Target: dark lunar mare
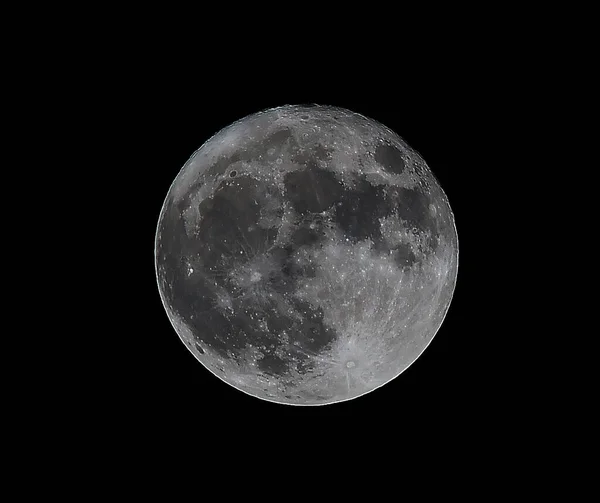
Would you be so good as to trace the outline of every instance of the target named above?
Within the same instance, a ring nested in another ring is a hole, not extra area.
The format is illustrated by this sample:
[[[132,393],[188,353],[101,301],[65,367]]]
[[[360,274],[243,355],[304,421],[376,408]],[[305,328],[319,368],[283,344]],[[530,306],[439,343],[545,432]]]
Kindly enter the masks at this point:
[[[386,171],[395,174],[402,174],[406,166],[405,162],[400,151],[392,145],[383,144],[377,146],[375,150],[374,157],[375,161],[382,165]]]
[[[437,221],[430,213],[429,205],[434,201],[424,190],[430,185],[425,183],[413,189],[402,187],[393,187],[387,194],[388,203],[401,220],[409,226],[416,228],[418,232],[430,233],[429,246],[432,252],[437,248],[439,230]],[[398,175],[406,170],[406,163],[400,150],[394,146],[386,143],[375,146],[374,158],[387,172]],[[392,249],[395,253],[396,260],[400,266],[409,267],[414,261],[414,255],[404,245]],[[414,162],[414,169],[421,182],[425,182],[431,174],[425,171],[419,162]],[[376,247],[388,251],[379,241],[375,240]]]
[[[336,220],[346,236],[353,242],[369,239],[376,243],[382,241],[379,219],[391,214],[391,206],[386,198],[385,189],[381,186],[374,186],[362,176],[357,179],[355,187],[351,189],[344,189],[335,210]]]
[[[395,262],[398,266],[404,270],[411,268],[415,264],[417,260],[416,256],[408,244],[402,243],[394,247],[390,247],[387,251],[392,251],[393,258]]]
[[[248,176],[239,176],[233,180],[226,180],[219,185],[212,198],[206,198],[199,204],[199,211],[201,218],[196,240],[200,246],[197,252],[202,259],[205,268],[210,271],[229,272],[235,263],[244,263],[251,257],[266,251],[273,243],[277,235],[277,230],[272,228],[266,229],[257,225],[260,219],[260,206],[257,201],[261,198],[262,187],[258,181]],[[216,281],[225,287],[223,276],[216,276]]]
[[[202,355],[207,347],[224,358],[239,359],[249,347],[249,343],[264,355],[257,362],[258,367],[267,374],[282,375],[293,369],[302,373],[309,370],[308,354],[317,354],[330,345],[337,334],[323,324],[323,312],[290,296],[301,279],[314,274],[309,268],[298,266],[292,259],[293,254],[300,246],[313,246],[324,238],[317,225],[310,230],[310,218],[300,223],[292,235],[290,244],[284,247],[273,247],[278,230],[272,228],[266,229],[259,226],[260,206],[254,202],[264,188],[257,180],[245,176],[222,182],[212,197],[202,201],[198,207],[202,218],[194,235],[188,237],[182,216],[186,201],[176,204],[171,200],[159,225],[157,260],[159,278],[164,286],[165,301],[190,329],[194,336],[196,348]],[[226,274],[235,268],[246,264],[255,257],[267,254],[275,264],[271,275],[253,291],[245,292],[236,289]],[[279,313],[274,301],[269,301],[268,292],[282,295],[300,317]],[[233,300],[232,313],[218,307],[217,287],[227,291]],[[194,260],[199,261],[201,268],[189,275],[188,264]],[[282,352],[281,330],[287,331],[289,341]],[[261,327],[261,321],[267,323],[268,331]]]
[[[284,179],[286,194],[295,209],[299,214],[304,215],[311,213],[318,213],[326,210],[339,200],[343,192],[343,187],[332,172],[317,168],[313,165],[309,164],[305,168],[287,173]]]
[[[402,187],[394,187],[389,192],[389,197],[399,218],[410,227],[415,227],[418,231],[426,233],[429,232],[431,237],[429,244],[432,251],[437,248],[438,242],[439,227],[436,218],[431,215],[430,210],[430,205],[433,201],[431,197],[425,193],[420,188],[414,189],[409,189]]]

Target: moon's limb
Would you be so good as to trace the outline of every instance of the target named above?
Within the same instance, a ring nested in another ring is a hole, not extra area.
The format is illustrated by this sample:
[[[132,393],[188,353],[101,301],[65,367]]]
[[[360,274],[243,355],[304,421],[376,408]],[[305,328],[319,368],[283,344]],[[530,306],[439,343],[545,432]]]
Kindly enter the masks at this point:
[[[173,182],[162,209],[156,235],[156,271],[161,298],[174,327],[186,346],[206,368],[234,387],[259,398],[282,403],[312,405],[336,402],[362,395],[394,379],[419,356],[439,329],[452,299],[458,267],[458,240],[449,201],[423,159],[392,131],[376,122],[346,110],[329,107],[286,106],[252,115],[217,133],[191,157]]]

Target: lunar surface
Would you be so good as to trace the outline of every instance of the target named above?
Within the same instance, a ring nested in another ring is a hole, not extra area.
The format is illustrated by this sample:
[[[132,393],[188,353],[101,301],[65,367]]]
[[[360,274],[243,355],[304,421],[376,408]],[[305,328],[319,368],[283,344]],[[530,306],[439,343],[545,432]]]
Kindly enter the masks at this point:
[[[205,368],[233,387],[262,400],[295,405],[328,404],[359,397],[393,380],[421,355],[442,324],[453,295],[458,267],[458,242],[454,219],[447,197],[422,157],[394,132],[376,121],[343,109],[316,105],[279,107],[251,115],[220,131],[195,152],[173,181],[160,212],[155,242],[155,263],[158,286],[165,309],[180,339]]]

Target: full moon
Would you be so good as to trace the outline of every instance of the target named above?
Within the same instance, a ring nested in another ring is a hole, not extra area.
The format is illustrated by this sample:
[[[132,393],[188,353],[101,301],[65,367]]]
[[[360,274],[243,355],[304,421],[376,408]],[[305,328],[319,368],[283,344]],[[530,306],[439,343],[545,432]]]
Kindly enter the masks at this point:
[[[227,384],[258,399],[290,405],[324,405],[357,398],[395,379],[423,353],[441,326],[453,297],[458,267],[458,242],[454,217],[447,197],[422,157],[393,131],[376,121],[345,109],[326,106],[294,106],[288,105],[249,115],[220,131],[202,145],[183,166],[170,187],[160,213],[155,240],[155,270],[162,303],[180,340],[204,367]]]

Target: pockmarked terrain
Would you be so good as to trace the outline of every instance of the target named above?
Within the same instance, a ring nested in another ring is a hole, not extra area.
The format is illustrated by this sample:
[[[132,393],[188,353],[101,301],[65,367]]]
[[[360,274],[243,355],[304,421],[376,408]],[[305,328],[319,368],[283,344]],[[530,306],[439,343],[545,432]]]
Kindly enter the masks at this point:
[[[453,296],[458,267],[458,241],[453,214],[445,193],[421,156],[392,131],[375,121],[344,109],[316,106],[283,106],[246,117],[214,135],[187,162],[171,185],[160,213],[155,242],[155,262],[158,285],[163,304],[178,335],[191,352],[212,373],[239,390],[264,400],[297,405],[327,404],[354,398],[380,387],[399,375],[423,352],[441,326]]]

